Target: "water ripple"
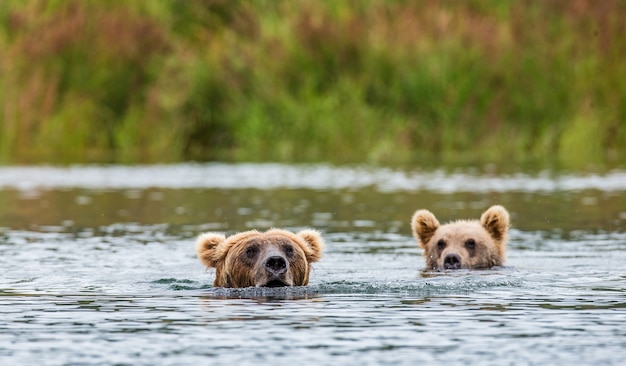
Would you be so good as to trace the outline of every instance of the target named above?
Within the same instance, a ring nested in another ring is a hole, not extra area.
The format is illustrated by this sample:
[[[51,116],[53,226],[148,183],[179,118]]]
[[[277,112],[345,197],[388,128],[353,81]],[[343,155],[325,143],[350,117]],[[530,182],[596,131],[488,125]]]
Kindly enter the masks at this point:
[[[91,166],[87,165],[65,167],[45,166],[18,166],[0,167],[0,189],[12,188],[27,192],[39,189],[81,188],[100,189],[141,189],[153,187],[181,189],[186,188],[268,189],[289,188],[303,188],[320,190],[343,189],[356,189],[370,186],[384,192],[423,190],[442,193],[461,192],[539,192],[576,191],[590,189],[609,192],[626,190],[626,172],[619,170],[610,171],[603,174],[562,174],[554,176],[547,171],[532,175],[519,173],[493,176],[467,171],[447,172],[443,170],[425,171],[407,171],[388,168],[364,167],[338,167],[320,164],[312,165],[260,164],[233,164],[213,163],[209,164],[183,164],[136,166]]]
[[[7,208],[0,213],[0,357],[3,364],[156,364],[163,365],[300,363],[327,364],[622,364],[626,340],[626,273],[626,235],[623,230],[626,217],[621,200],[626,183],[622,170],[598,174],[475,175],[473,171],[405,171],[381,168],[259,164],[182,164],[159,166],[117,167],[0,167],[0,198]],[[194,255],[193,238],[203,230],[233,231],[276,223],[293,228],[316,226],[328,241],[324,258],[314,264],[308,287],[224,289],[212,287],[215,269],[206,270]],[[513,222],[506,266],[483,271],[424,271],[424,261],[407,222],[415,206],[441,208],[442,217],[472,215],[494,200],[511,207]],[[535,194],[426,194],[418,190],[438,192],[539,192]],[[610,193],[580,191],[579,195],[557,192],[594,189]],[[152,190],[147,187],[202,189]],[[102,220],[80,220],[84,217],[106,217]],[[545,222],[525,221],[529,215]],[[169,212],[173,214],[147,215],[153,212]],[[311,191],[281,189],[300,187]]]

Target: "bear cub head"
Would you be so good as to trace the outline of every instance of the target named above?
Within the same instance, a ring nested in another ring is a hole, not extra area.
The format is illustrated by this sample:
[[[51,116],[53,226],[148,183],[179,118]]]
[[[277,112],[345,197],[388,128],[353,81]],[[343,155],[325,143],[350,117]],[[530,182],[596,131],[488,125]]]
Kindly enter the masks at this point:
[[[442,225],[429,210],[419,210],[414,213],[411,221],[412,231],[419,244],[424,250],[424,254],[427,269],[483,269],[502,265],[505,259],[507,235],[509,226],[509,214],[505,208],[495,204],[485,211],[481,216],[480,220],[461,220]]]
[[[203,233],[196,239],[195,248],[200,261],[207,266],[216,268],[215,287],[226,287],[239,288],[252,286],[259,287],[304,286],[308,284],[310,268],[310,263],[318,261],[321,257],[324,246],[323,240],[319,232],[314,230],[304,230],[295,234],[291,232],[279,229],[271,229],[265,232],[259,232],[255,230],[243,232],[227,237],[222,234],[214,233]]]

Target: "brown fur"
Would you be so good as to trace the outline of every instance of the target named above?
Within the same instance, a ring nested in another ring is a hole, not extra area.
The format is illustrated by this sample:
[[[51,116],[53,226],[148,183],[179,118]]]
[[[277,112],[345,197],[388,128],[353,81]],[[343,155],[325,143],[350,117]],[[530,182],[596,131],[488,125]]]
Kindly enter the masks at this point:
[[[462,220],[442,225],[429,210],[419,210],[414,213],[411,222],[413,234],[424,251],[423,255],[428,269],[488,268],[504,264],[506,252],[506,245],[509,222],[509,215],[505,208],[496,204],[485,211],[481,216],[480,220]]]
[[[271,229],[263,233],[255,230],[239,233],[229,237],[216,233],[203,233],[197,239],[195,245],[196,252],[201,262],[207,266],[216,268],[216,277],[213,285],[217,287],[286,286],[304,286],[308,284],[310,269],[310,263],[318,261],[322,255],[324,243],[320,233],[314,230],[304,230],[295,234],[291,232],[279,229]]]

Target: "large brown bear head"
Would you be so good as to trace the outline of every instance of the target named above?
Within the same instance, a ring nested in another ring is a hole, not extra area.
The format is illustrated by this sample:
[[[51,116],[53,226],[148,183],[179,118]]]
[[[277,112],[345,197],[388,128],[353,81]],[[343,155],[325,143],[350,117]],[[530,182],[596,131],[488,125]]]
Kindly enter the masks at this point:
[[[321,257],[324,246],[323,240],[319,232],[312,230],[304,230],[295,234],[291,232],[279,229],[271,229],[265,232],[259,232],[255,230],[240,233],[227,237],[222,234],[214,233],[203,233],[197,239],[195,245],[196,252],[201,262],[207,266],[216,268],[215,287],[231,287],[238,288],[255,286],[259,287],[304,286],[308,284],[310,269],[310,263],[318,261]]]
[[[414,213],[411,223],[413,233],[423,250],[427,269],[465,269],[486,268],[502,265],[505,259],[507,235],[509,226],[509,214],[503,206],[495,205],[486,210],[479,220],[462,220],[442,225],[429,210],[419,210]]]

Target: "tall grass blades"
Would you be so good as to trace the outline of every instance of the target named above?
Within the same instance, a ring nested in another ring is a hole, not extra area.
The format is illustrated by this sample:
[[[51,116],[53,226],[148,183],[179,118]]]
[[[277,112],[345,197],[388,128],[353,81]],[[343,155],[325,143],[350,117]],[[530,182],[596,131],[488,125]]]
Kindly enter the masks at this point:
[[[34,162],[162,162],[188,160],[253,160],[354,162],[491,161],[504,163],[547,160],[577,167],[592,164],[623,164],[626,153],[626,42],[626,3],[618,0],[594,1],[415,1],[351,0],[323,1],[189,1],[165,0],[156,2],[8,0],[0,2],[0,161],[7,163]]]

